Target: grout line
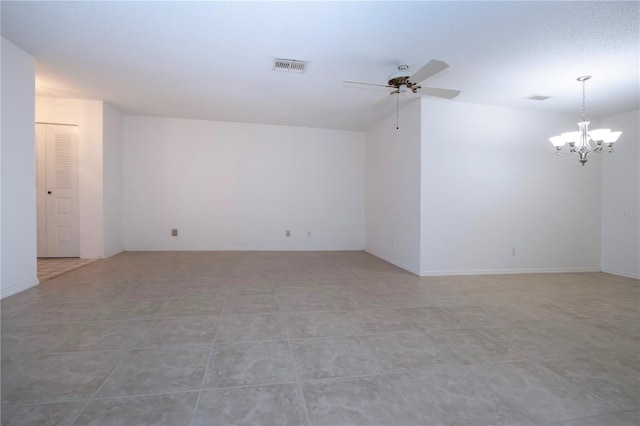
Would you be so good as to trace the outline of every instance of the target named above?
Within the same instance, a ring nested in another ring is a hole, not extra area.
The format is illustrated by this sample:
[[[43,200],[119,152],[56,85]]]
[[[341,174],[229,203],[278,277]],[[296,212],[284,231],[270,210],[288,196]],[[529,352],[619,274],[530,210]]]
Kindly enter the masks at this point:
[[[559,378],[563,381],[582,390],[593,397],[599,400],[605,404],[619,411],[623,410],[625,409],[616,405],[612,402],[608,401],[603,397],[600,396],[585,386],[574,381],[569,378],[562,375],[556,372],[549,368],[541,362],[537,361],[532,361],[539,364],[543,368]]]
[[[285,381],[283,382],[261,383],[257,384],[237,385],[232,386],[212,387],[205,387],[201,390],[203,391],[224,390],[229,389],[231,390],[236,389],[240,389],[260,387],[271,386],[285,385],[298,384],[294,381]]]
[[[286,330],[287,339],[286,339],[290,354],[292,359],[297,386],[297,391],[302,404],[306,419],[307,425],[311,425],[311,418],[309,412],[308,404],[304,395],[302,388],[302,383],[300,377],[299,367],[296,355],[292,348],[291,339],[289,331],[288,323],[287,321]],[[280,305],[279,300],[277,305]]]
[[[68,424],[73,425],[82,414],[95,399],[96,397],[115,372],[124,362],[135,348],[135,347],[149,330],[155,321],[161,310],[159,310],[155,317],[150,320],[149,323],[143,332],[141,332],[139,337],[135,344],[127,348],[117,349],[114,351],[120,351],[123,355],[122,357],[100,385],[87,401],[81,409],[77,411]]]
[[[283,318],[286,325],[285,332],[287,345],[289,350],[293,366],[297,387],[298,398],[301,400],[302,407],[304,411],[307,425],[311,425],[309,411],[307,402],[303,392],[302,387],[298,365],[297,359],[295,353],[292,348],[288,321],[284,318]],[[278,306],[279,312],[282,313],[282,307],[279,299],[276,295],[276,299]]]
[[[75,422],[88,407],[93,401],[95,397],[101,390],[113,374],[129,355],[133,349],[129,348],[126,352],[122,351],[123,356],[116,364],[104,380],[92,395],[87,399],[85,404],[73,415],[68,423],[72,426]]]
[[[194,405],[189,422],[189,425],[192,425],[194,420],[197,409],[200,403],[201,398],[210,365],[213,352],[215,348],[218,336],[218,330],[220,325],[220,321],[216,321],[216,329],[214,334],[214,338],[211,344],[204,371],[195,404]],[[222,313],[226,304],[227,299],[225,297],[222,302],[222,306],[220,310],[219,318],[222,318]]]
[[[30,402],[26,403],[8,404],[1,404],[1,408],[9,408],[9,407],[13,408],[37,406],[44,406],[60,404],[65,403],[76,403],[81,402],[86,400],[86,398],[79,398],[75,399],[64,399],[52,401],[44,402]]]
[[[409,409],[413,411],[416,415],[417,417],[422,419],[423,416],[416,410],[414,409],[412,405],[401,390],[400,390],[396,384],[392,379],[388,373],[384,373],[384,375],[391,384],[393,388],[405,403]]]
[[[95,397],[94,400],[101,401],[105,400],[124,399],[139,397],[144,397],[174,394],[195,393],[200,391],[196,388],[191,389],[177,390],[170,391],[156,392],[123,395],[105,396],[99,397]]]
[[[364,378],[370,378],[386,376],[384,372],[378,372],[371,374],[362,374],[342,376],[330,377],[321,378],[317,379],[305,380],[301,380],[301,383],[321,383],[326,382],[346,380]]]

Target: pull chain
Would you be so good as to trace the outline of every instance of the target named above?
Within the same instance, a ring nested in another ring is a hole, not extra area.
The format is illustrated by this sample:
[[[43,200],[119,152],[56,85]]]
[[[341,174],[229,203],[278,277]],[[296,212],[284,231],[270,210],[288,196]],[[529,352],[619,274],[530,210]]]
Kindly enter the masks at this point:
[[[399,93],[400,92],[396,93],[396,128],[398,131],[399,127]]]

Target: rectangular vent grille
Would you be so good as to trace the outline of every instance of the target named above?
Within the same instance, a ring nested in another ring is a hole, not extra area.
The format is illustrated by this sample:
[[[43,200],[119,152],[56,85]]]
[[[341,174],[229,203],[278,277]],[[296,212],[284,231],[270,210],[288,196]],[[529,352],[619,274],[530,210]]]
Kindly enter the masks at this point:
[[[525,98],[527,99],[541,101],[551,98],[549,96],[539,95],[532,95],[528,97]]]
[[[295,60],[293,59],[275,58],[273,64],[273,70],[275,71],[288,72],[303,73],[305,72],[308,61]]]

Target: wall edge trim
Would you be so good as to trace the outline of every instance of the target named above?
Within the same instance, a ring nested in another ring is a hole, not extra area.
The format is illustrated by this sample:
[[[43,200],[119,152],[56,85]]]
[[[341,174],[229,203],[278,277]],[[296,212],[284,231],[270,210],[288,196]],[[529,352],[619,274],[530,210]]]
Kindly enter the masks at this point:
[[[516,274],[556,273],[569,273],[592,272],[601,272],[601,269],[598,265],[593,267],[582,267],[560,268],[535,268],[521,269],[517,268],[511,269],[494,269],[472,270],[433,271],[421,271],[419,276],[444,276],[467,275],[493,275]]]
[[[5,298],[21,292],[27,290],[40,284],[39,278],[35,278],[35,280],[31,280],[24,282],[8,286],[2,289],[2,293],[0,295],[0,300]]]
[[[368,253],[385,261],[394,265],[411,273],[419,276],[420,274],[419,270],[403,263],[394,258],[381,253],[373,249],[367,248],[362,249]]]
[[[615,269],[603,268],[602,271],[604,273],[610,274],[618,276],[640,280],[640,274],[635,274],[633,273],[616,270]]]
[[[363,247],[355,247],[351,246],[347,247],[311,247],[307,248],[297,247],[227,247],[229,246],[219,247],[204,246],[202,247],[176,247],[154,246],[147,247],[136,247],[132,248],[128,247],[123,249],[122,251],[130,252],[145,251],[173,251],[178,252],[182,251],[186,252],[193,251],[213,251],[217,252],[224,251],[280,251],[285,252],[298,251],[302,252],[311,251],[364,251]]]

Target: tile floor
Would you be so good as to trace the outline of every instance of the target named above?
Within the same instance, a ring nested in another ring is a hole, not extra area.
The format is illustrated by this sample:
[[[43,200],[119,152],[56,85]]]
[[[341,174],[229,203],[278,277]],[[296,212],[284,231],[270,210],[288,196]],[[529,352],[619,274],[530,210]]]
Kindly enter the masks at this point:
[[[39,281],[43,282],[57,276],[75,269],[77,269],[94,261],[93,259],[67,258],[37,258],[37,273]]]
[[[363,252],[226,252],[154,253],[130,252],[92,263],[2,301],[2,330],[1,425],[105,424],[226,425],[234,424],[293,425],[639,425],[640,352],[639,281],[600,273],[443,277],[418,278]]]

